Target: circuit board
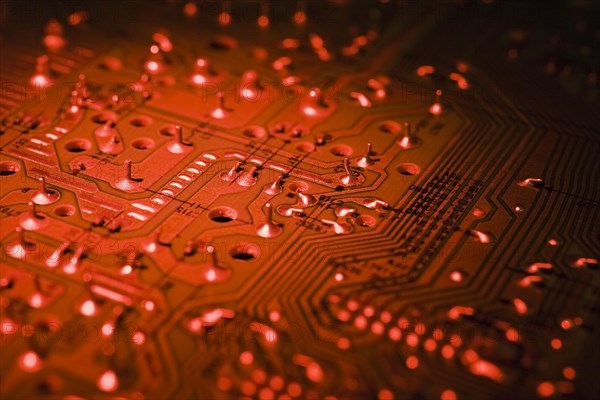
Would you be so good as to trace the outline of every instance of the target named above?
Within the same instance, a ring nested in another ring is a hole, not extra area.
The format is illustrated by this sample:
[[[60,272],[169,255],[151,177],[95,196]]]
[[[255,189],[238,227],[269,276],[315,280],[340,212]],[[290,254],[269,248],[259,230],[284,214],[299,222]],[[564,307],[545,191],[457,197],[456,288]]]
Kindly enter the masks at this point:
[[[600,115],[598,81],[600,70],[600,22],[597,2],[345,0],[313,1],[0,1],[0,240],[0,399],[521,399],[544,398],[595,399],[599,397],[600,251]]]

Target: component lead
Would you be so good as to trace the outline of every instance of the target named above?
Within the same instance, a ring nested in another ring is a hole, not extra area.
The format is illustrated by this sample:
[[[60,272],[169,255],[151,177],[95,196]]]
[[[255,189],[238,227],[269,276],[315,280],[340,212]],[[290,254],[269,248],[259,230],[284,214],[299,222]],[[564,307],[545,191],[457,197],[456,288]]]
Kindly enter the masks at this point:
[[[372,148],[372,144],[368,143],[367,147],[367,151],[365,155],[360,158],[357,162],[358,165],[363,168],[367,168],[375,163],[375,160],[371,157],[373,153]]]
[[[399,139],[396,143],[402,148],[406,150],[417,146],[419,143],[418,139],[413,136],[411,124],[409,122],[405,122],[404,125],[404,133],[401,139]]]
[[[133,178],[132,173],[132,165],[131,160],[125,160],[124,164],[126,171],[125,177],[116,182],[116,187],[122,190],[127,191],[137,188],[139,182],[143,181],[143,178]],[[117,221],[112,221],[113,225]]]
[[[133,178],[132,173],[132,164],[131,160],[126,160],[124,164],[125,164],[126,170],[126,174],[127,180],[128,180],[136,182],[140,182],[144,179],[140,178]]]
[[[177,139],[180,144],[186,146],[191,146],[192,144],[192,143],[185,141],[183,137],[183,129],[181,125],[178,125],[174,128],[176,128],[177,135]]]
[[[42,215],[38,214],[37,210],[36,203],[31,200],[28,204],[28,212],[20,217],[19,224],[23,229],[28,230],[37,230],[45,227],[50,223],[49,219]]]
[[[217,99],[217,107],[211,112],[211,116],[214,118],[218,119],[222,119],[226,117],[227,115],[231,110],[225,107],[225,94],[222,90],[216,93]]]
[[[436,91],[436,98],[435,103],[432,104],[429,109],[429,112],[434,115],[439,115],[441,114],[443,110],[441,102],[442,92],[443,91],[439,89],[437,90]]]
[[[28,241],[25,236],[25,231],[22,227],[17,227],[16,230],[17,238],[17,242],[7,246],[3,246],[7,255],[14,258],[24,260],[28,252],[35,250],[36,244],[33,242]]]
[[[42,205],[46,205],[54,203],[60,199],[60,193],[53,189],[48,189],[46,185],[45,178],[41,176],[38,180],[38,189],[34,192],[32,196],[32,200],[35,204]]]
[[[241,186],[248,187],[255,185],[257,181],[256,175],[257,167],[253,166],[247,171],[242,172],[236,182],[238,184]]]
[[[74,253],[67,263],[62,268],[65,273],[70,274],[74,274],[78,270],[80,259],[84,253],[85,247],[84,245],[78,245]]]
[[[350,168],[349,159],[346,157],[344,160],[343,164],[345,172],[345,176],[344,174],[340,179],[342,183],[346,186],[352,186],[357,185],[360,183],[359,181]]]
[[[314,196],[310,194],[305,193],[301,191],[300,191],[298,192],[297,193],[298,201],[298,205],[300,205],[303,207],[309,207],[318,203],[318,199]]]
[[[237,177],[237,171],[243,163],[239,161],[234,164],[230,170],[221,174],[221,180],[229,182],[234,181]]]
[[[273,183],[269,185],[266,185],[263,189],[264,192],[271,195],[275,195],[281,193],[282,189],[281,184],[282,179],[283,181],[283,175],[279,175]]]
[[[272,238],[282,234],[283,228],[277,224],[272,221],[272,208],[270,203],[266,203],[263,211],[265,218],[265,222],[261,224],[257,225],[256,230],[257,234],[261,237],[266,238]]]
[[[41,55],[36,60],[36,73],[31,77],[30,82],[32,85],[45,86],[49,81],[49,57],[46,55]]]

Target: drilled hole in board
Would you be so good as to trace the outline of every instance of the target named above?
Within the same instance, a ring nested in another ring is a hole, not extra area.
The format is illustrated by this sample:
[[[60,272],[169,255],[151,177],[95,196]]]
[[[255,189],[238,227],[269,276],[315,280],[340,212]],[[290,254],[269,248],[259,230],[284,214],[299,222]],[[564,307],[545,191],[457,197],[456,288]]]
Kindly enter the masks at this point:
[[[151,148],[154,146],[154,142],[152,139],[148,138],[139,138],[134,140],[131,144],[133,148],[140,150],[146,150]]]
[[[242,243],[235,246],[230,252],[231,256],[235,259],[241,261],[252,261],[258,257],[259,253],[257,246],[253,244],[249,243]]]
[[[137,127],[145,127],[151,124],[152,124],[152,119],[148,117],[144,116],[138,116],[134,118],[130,121],[130,125]]]
[[[67,217],[73,215],[75,212],[75,208],[69,205],[63,205],[55,208],[54,212],[56,216],[63,217]]]
[[[341,157],[348,157],[352,155],[353,151],[352,147],[351,147],[347,145],[334,145],[330,150],[330,152],[334,155]]]
[[[211,210],[208,215],[211,220],[215,222],[221,223],[225,223],[230,222],[236,219],[238,215],[234,209],[227,207],[218,207]]]
[[[76,153],[81,152],[88,151],[91,147],[91,143],[89,140],[78,138],[79,139],[74,139],[67,142],[64,147],[67,151]]]
[[[15,162],[9,161],[5,161],[0,163],[0,176],[8,176],[16,174],[20,169],[19,164]]]

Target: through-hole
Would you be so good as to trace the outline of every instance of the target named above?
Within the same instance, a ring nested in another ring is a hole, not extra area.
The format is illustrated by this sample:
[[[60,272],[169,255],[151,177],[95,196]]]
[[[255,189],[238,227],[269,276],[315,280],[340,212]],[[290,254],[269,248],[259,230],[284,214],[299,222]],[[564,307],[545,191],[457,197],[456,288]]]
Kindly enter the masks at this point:
[[[76,152],[74,153],[83,152],[89,150],[91,147],[91,142],[85,139],[79,138],[78,139],[74,139],[65,143],[65,149],[70,152]]]
[[[397,171],[402,174],[405,175],[410,176],[418,174],[420,172],[420,168],[415,164],[411,163],[403,163],[397,166]]]
[[[247,243],[243,243],[235,246],[230,252],[232,258],[242,261],[251,261],[257,258],[259,253],[256,245]]]
[[[134,140],[131,144],[133,148],[140,150],[146,150],[151,148],[154,146],[154,142],[152,139],[148,138],[139,138]]]
[[[19,164],[15,162],[9,161],[4,161],[0,163],[0,176],[9,176],[17,173],[20,169]]]
[[[227,207],[218,207],[211,210],[208,215],[211,220],[215,222],[222,223],[227,223],[232,221],[237,218],[237,213],[234,209]]]

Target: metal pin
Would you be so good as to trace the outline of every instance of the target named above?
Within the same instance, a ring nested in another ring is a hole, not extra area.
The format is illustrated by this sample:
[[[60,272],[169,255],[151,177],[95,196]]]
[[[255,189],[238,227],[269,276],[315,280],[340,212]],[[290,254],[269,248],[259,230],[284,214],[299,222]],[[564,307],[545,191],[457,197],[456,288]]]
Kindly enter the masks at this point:
[[[49,58],[48,55],[40,55],[36,60],[36,73],[46,75],[48,71]]]
[[[239,161],[234,164],[230,170],[221,174],[221,180],[230,182],[236,179],[237,175],[237,171],[243,163]]]
[[[269,224],[273,223],[272,222],[272,208],[269,202],[265,204],[265,209],[264,214],[266,219],[266,223]]]
[[[125,163],[126,172],[126,176],[128,180],[133,180],[132,175],[132,167],[131,160],[126,160]]]
[[[336,221],[325,219],[321,219],[321,222],[327,225],[332,226],[335,233],[338,234],[347,234],[352,232],[353,230],[353,226],[348,223],[344,221]]]
[[[177,154],[188,152],[192,149],[188,148],[194,144],[187,141],[183,138],[183,129],[181,125],[176,125],[175,128],[176,133],[175,134],[176,138],[168,143],[168,148],[170,152]]]
[[[23,229],[28,230],[37,230],[45,227],[49,224],[50,220],[44,216],[40,214],[38,214],[37,210],[36,203],[31,200],[28,204],[28,213],[21,216],[19,220],[19,224]]]
[[[258,85],[259,78],[258,73],[256,70],[247,70],[243,72],[241,80],[243,84],[248,84],[246,85],[253,84]]]
[[[28,252],[35,249],[35,243],[27,240],[25,236],[25,230],[21,227],[17,227],[16,230],[18,243],[11,246],[6,246],[5,249],[7,255],[14,258],[24,260]]]
[[[440,115],[443,111],[441,103],[442,92],[443,91],[439,89],[437,90],[436,91],[436,98],[435,103],[430,106],[429,111],[431,114],[436,115]]]
[[[30,217],[34,218],[38,218],[37,210],[36,208],[36,204],[32,201],[31,200],[28,204],[28,209]]]
[[[269,185],[266,185],[263,189],[264,192],[271,195],[275,195],[281,193],[282,189],[281,184],[282,179],[283,181],[283,175],[279,175],[273,183]]]
[[[358,160],[357,163],[360,167],[365,168],[366,168],[374,164],[375,162],[371,156],[373,152],[372,151],[372,144],[368,143],[367,147],[367,151],[365,155]]]
[[[48,189],[46,185],[45,178],[41,176],[38,180],[38,190],[35,191],[32,196],[32,201],[36,204],[40,205],[44,205],[51,204],[59,200],[60,196],[59,192],[53,189]]]
[[[142,94],[145,99],[151,98],[153,94],[153,82],[152,75],[146,74],[147,73],[142,73],[139,81],[134,86],[135,91]]]
[[[192,143],[185,141],[183,137],[183,129],[181,125],[177,125],[176,127],[178,142],[183,145],[187,146],[191,146],[192,144]]]
[[[145,85],[147,84],[151,84],[152,80],[152,76],[148,74],[144,73],[142,73],[140,77],[140,82]]]
[[[356,185],[360,183],[359,181],[351,170],[350,168],[349,159],[346,157],[343,164],[346,174],[340,179],[343,184],[347,186],[351,186]]]
[[[128,275],[132,273],[136,267],[136,262],[138,258],[139,254],[137,251],[132,251],[132,252],[128,254],[120,270],[121,275]]]
[[[257,20],[257,25],[258,23],[259,27],[264,28],[268,26],[269,24],[269,3],[265,1],[260,2],[260,7],[259,16]]]
[[[144,179],[140,178],[133,178],[132,175],[132,165],[131,160],[126,160],[124,164],[125,164],[126,170],[126,179],[130,181],[139,182],[140,182]]]
[[[20,227],[17,227],[16,230],[17,235],[19,243],[20,243],[25,247],[31,247],[35,244],[34,243],[27,240],[25,234],[25,232],[26,230]]]
[[[211,70],[209,61],[206,59],[201,58],[197,59],[194,65],[194,71],[197,73],[205,75],[211,75]]]
[[[218,269],[225,269],[225,268],[219,265],[219,262],[216,250],[214,246],[209,244],[206,248],[206,252],[211,256],[211,260],[212,266],[213,266]]]
[[[70,103],[71,107],[67,108],[70,113],[75,113],[80,110],[79,109],[83,102],[79,91],[75,89],[71,91],[70,96]]]
[[[67,263],[63,266],[63,271],[68,274],[73,274],[77,271],[80,259],[84,252],[86,246],[80,245],[78,246],[77,246],[74,253]]]
[[[84,98],[86,94],[82,93],[81,94],[81,90],[84,90],[87,86],[87,78],[85,74],[79,74],[78,79],[78,83],[77,81],[76,88],[80,91],[80,93]]]
[[[288,217],[294,216],[295,214],[299,214],[303,213],[303,209],[295,205],[281,205],[277,207],[277,211],[280,215]]]
[[[144,69],[150,74],[155,74],[161,72],[165,67],[165,63],[166,59],[165,54],[158,44],[154,44],[150,46],[150,52],[149,56],[147,60],[144,64]]]
[[[62,256],[71,245],[71,243],[67,241],[68,242],[64,242],[56,249],[55,249],[51,256],[46,259],[46,265],[51,268],[54,268],[58,266],[61,261]]]
[[[101,127],[97,128],[94,132],[97,137],[101,137],[104,138],[117,134],[117,130],[113,129],[113,125],[116,122],[111,119],[107,119],[106,121]]]
[[[159,239],[160,237],[161,230],[159,227],[153,234],[151,237],[149,237],[142,242],[142,247],[145,253],[153,253],[157,251],[158,245],[160,245],[161,244]]]
[[[300,205],[303,207],[309,207],[318,203],[318,199],[314,196],[313,195],[302,192],[298,192],[297,194],[298,198],[298,205]]]
[[[42,86],[47,84],[50,80],[49,76],[49,72],[48,63],[49,59],[47,55],[43,55],[38,57],[36,61],[35,74],[31,78],[29,82],[34,86]]]
[[[258,235],[264,238],[270,238],[275,237],[281,234],[284,228],[273,222],[272,217],[272,208],[270,203],[266,203],[264,208],[263,213],[265,217],[265,222],[256,226],[256,231]]]
[[[226,117],[228,112],[232,110],[225,107],[225,95],[223,91],[218,91],[216,97],[217,95],[217,107],[212,110],[211,115],[214,118],[218,119],[222,119]]]
[[[310,90],[309,94],[313,102],[317,105],[325,108],[329,107],[327,103],[325,101],[325,97],[322,93],[321,89],[319,88],[314,88]]]
[[[247,171],[245,171],[241,173],[239,178],[235,182],[241,186],[248,187],[255,185],[257,181],[257,179],[255,176],[257,170],[257,166],[253,166]]]
[[[409,122],[405,122],[404,125],[404,132],[403,136],[399,141],[398,139],[397,143],[401,148],[405,149],[409,149],[414,147],[418,145],[418,140],[413,136],[412,131],[411,125]]]
[[[184,248],[184,255],[186,256],[190,256],[194,255],[197,251],[197,246],[198,248],[196,241],[192,239],[191,239],[187,241]]]

